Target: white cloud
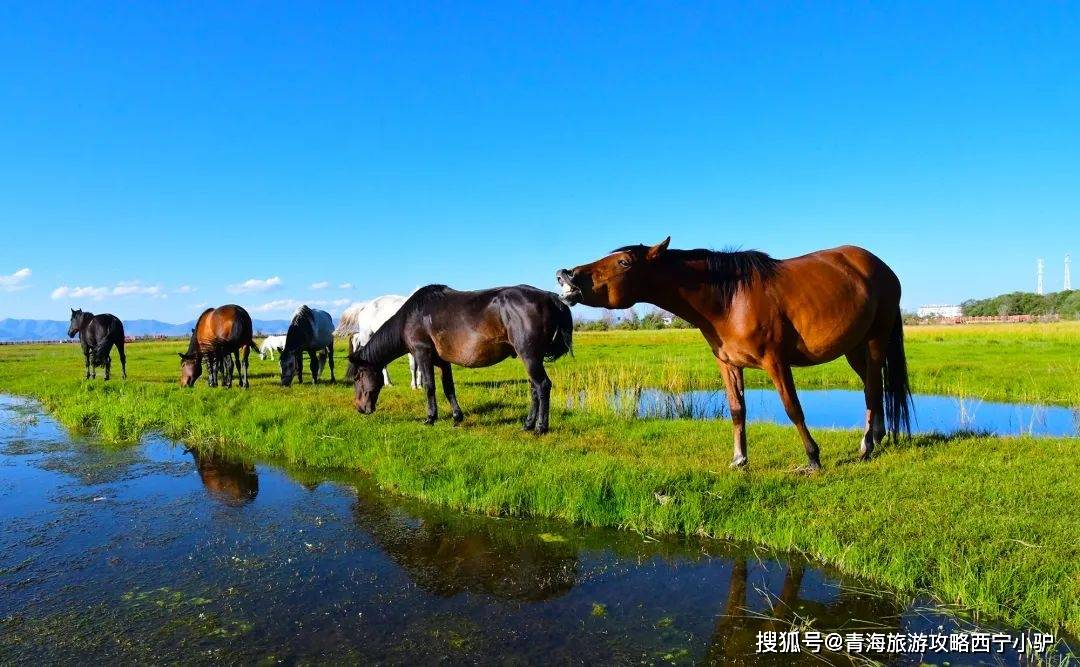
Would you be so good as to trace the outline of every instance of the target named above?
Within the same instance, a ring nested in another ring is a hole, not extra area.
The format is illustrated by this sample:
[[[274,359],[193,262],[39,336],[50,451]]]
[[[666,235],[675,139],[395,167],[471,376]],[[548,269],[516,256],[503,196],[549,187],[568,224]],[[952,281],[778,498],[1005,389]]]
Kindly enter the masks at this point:
[[[338,285],[339,290],[340,289],[352,289],[353,287],[352,283],[348,282],[343,282]]]
[[[147,296],[153,298],[167,298],[167,294],[160,285],[147,285],[137,281],[121,281],[112,287],[102,286],[78,286],[72,287],[65,285],[55,288],[49,296],[54,300],[58,300],[66,298],[79,299],[90,299],[98,302],[108,296],[118,297],[135,296]]]
[[[310,285],[311,289],[317,290],[321,290],[329,287],[330,283],[327,281],[319,281]]]
[[[235,294],[257,292],[265,292],[276,288],[282,285],[283,281],[278,276],[274,276],[266,279],[260,279],[252,278],[238,284],[227,285],[227,290],[231,293]]]
[[[149,296],[153,298],[162,298],[166,297],[160,285],[144,285],[139,281],[122,281],[112,288],[111,293],[112,296],[127,296],[136,295]]]
[[[335,311],[350,304],[352,300],[341,298],[343,299],[325,300],[325,299],[302,301],[290,298],[273,300],[251,309],[255,312],[263,313],[280,312],[286,312],[291,313],[302,305],[307,305],[312,308],[327,309]]]
[[[32,271],[28,268],[21,268],[12,274],[0,276],[0,291],[5,292],[13,292],[21,290],[27,287],[25,281],[32,275]]]
[[[50,295],[53,300],[58,300],[66,298],[89,298],[95,300],[102,300],[109,292],[109,288],[104,287],[84,286],[71,287],[64,285],[53,290]]]
[[[277,299],[252,308],[255,312],[267,313],[265,312],[293,311],[303,304],[293,299]]]
[[[197,288],[185,284],[180,286],[173,290],[174,293],[179,294],[188,294],[196,292]]]

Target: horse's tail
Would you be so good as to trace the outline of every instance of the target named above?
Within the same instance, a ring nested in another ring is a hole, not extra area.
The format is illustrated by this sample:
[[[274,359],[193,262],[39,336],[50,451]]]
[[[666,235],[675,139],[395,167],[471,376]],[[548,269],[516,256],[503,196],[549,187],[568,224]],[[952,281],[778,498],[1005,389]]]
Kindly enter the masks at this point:
[[[894,441],[899,437],[901,431],[910,437],[911,425],[912,401],[905,354],[902,316],[898,308],[894,325],[888,341],[883,369],[885,414],[888,430]]]
[[[556,329],[544,352],[545,361],[553,361],[568,353],[572,354],[573,318],[569,306],[556,297],[553,301],[556,312]]]

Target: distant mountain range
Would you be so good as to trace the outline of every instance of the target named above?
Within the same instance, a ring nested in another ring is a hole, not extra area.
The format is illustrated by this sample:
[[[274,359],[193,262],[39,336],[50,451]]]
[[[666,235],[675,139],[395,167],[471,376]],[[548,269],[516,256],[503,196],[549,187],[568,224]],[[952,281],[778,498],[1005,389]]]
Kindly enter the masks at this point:
[[[2,319],[0,323],[0,342],[49,341],[67,339],[68,321],[20,319]],[[124,321],[125,335],[130,336],[187,336],[195,325],[194,321],[178,324],[146,319],[137,319]],[[284,333],[288,328],[289,320],[256,320],[252,322],[256,334],[273,334]]]

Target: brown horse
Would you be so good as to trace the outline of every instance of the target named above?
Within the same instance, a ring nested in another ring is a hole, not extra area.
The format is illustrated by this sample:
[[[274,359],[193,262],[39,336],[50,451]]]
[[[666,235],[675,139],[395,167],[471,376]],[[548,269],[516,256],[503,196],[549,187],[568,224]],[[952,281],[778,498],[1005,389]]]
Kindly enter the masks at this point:
[[[226,365],[230,354],[235,358],[235,368],[240,372],[240,387],[248,387],[248,357],[251,350],[257,349],[252,336],[252,321],[246,310],[239,306],[231,304],[205,310],[200,316],[192,333],[187,352],[179,354],[181,361],[180,386],[192,387],[201,374],[203,361],[207,361],[208,373],[207,382],[210,387],[217,386],[218,375],[221,371],[224,386],[231,386],[232,372]]]
[[[733,468],[747,464],[743,368],[757,368],[767,371],[802,439],[811,469],[820,469],[819,448],[807,429],[790,368],[823,364],[843,355],[864,383],[866,425],[859,451],[863,460],[869,460],[874,446],[882,441],[886,426],[895,439],[901,430],[910,433],[910,396],[899,304],[901,289],[898,278],[882,260],[862,248],[846,246],[779,261],[757,251],[668,250],[670,237],[655,246],[624,246],[597,261],[555,273],[566,301],[607,308],[627,308],[638,302],[652,303],[690,322],[704,334],[722,372],[734,428]]]

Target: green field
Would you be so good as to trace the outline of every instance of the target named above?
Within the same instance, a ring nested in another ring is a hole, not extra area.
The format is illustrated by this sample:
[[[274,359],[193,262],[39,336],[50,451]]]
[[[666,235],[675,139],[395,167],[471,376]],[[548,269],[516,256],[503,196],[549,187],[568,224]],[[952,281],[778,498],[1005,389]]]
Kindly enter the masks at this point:
[[[360,416],[352,409],[350,385],[278,387],[276,362],[254,360],[251,390],[177,387],[179,341],[130,344],[128,381],[84,381],[77,345],[24,345],[0,347],[0,391],[37,397],[68,427],[95,430],[108,441],[131,442],[150,430],[196,444],[299,465],[364,469],[385,489],[456,508],[499,514],[551,516],[582,523],[644,531],[697,533],[752,541],[803,552],[909,595],[925,593],[1011,623],[1080,632],[1080,438],[919,437],[882,448],[870,464],[853,463],[859,432],[817,430],[825,472],[807,477],[793,471],[806,460],[794,429],[787,425],[749,424],[749,469],[730,471],[731,429],[726,421],[640,420],[609,404],[610,391],[653,386],[677,390],[719,386],[717,370],[700,335],[693,331],[577,333],[574,354],[549,366],[553,382],[552,434],[538,438],[520,432],[529,390],[519,363],[512,360],[487,370],[454,370],[466,420],[453,428],[440,395],[440,422],[431,428],[420,423],[426,411],[421,393],[408,390],[404,360],[390,368],[397,385],[383,391],[376,415]],[[1080,323],[1049,325],[908,328],[907,349],[913,387],[916,392],[1080,406]],[[795,373],[800,387],[858,387],[857,379],[842,361]],[[768,386],[763,374],[750,373],[750,386]]]

